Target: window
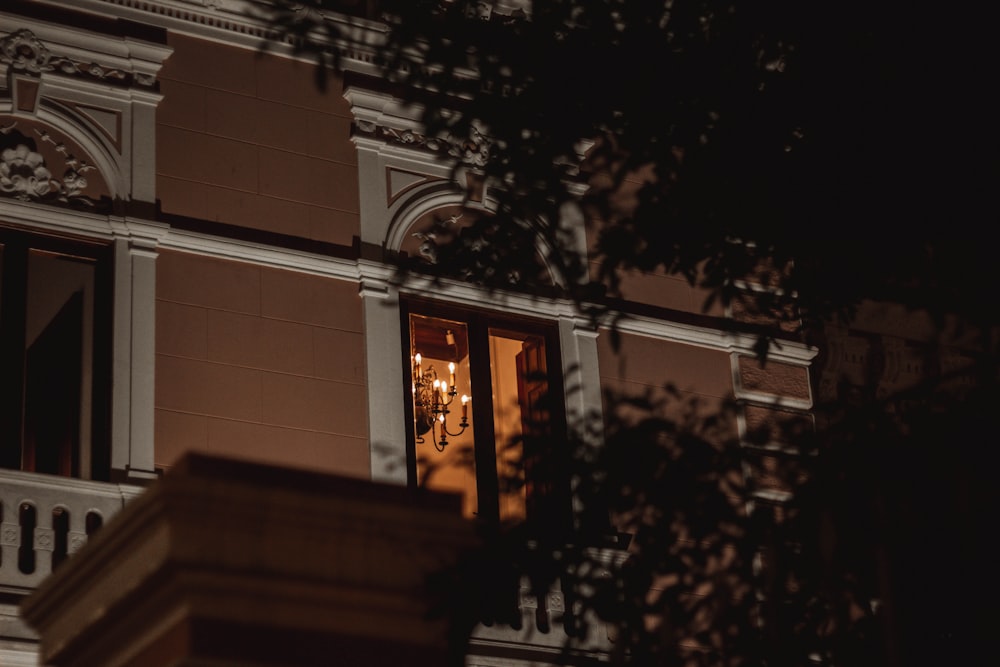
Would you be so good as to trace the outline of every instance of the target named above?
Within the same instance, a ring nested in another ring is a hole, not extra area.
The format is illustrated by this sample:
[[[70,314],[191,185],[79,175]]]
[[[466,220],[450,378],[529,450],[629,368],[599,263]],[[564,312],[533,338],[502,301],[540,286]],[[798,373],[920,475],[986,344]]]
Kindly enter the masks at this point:
[[[0,405],[0,467],[92,479],[107,479],[110,467],[108,432],[110,389],[110,246],[37,236],[0,228],[0,382],[5,399]]]
[[[487,520],[511,521],[521,519],[560,524],[568,517],[566,482],[553,473],[564,474],[562,443],[565,430],[561,369],[555,326],[525,318],[505,317],[479,310],[452,308],[413,300],[401,308],[407,340],[407,386],[411,392],[407,414],[410,423],[410,478],[414,484],[463,493],[465,514]]]

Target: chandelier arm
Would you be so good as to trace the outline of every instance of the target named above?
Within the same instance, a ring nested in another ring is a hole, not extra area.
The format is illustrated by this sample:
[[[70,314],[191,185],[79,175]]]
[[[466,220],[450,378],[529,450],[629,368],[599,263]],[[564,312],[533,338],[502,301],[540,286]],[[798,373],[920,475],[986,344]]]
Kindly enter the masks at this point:
[[[441,424],[442,428],[440,438],[440,439],[437,438],[436,429],[432,431],[434,447],[439,452],[444,452],[444,451],[448,444],[447,437],[447,433],[443,423]]]
[[[452,437],[457,437],[463,434],[469,425],[467,424],[460,425],[460,429],[457,433],[453,433],[447,429],[447,422],[441,423],[442,432]]]
[[[452,412],[449,408],[459,394],[455,382],[455,364],[449,364],[449,369],[451,382],[446,384],[443,380],[438,383],[438,373],[432,364],[422,370],[420,366],[421,358],[416,354],[414,371],[413,388],[415,411],[421,411],[426,416],[425,431],[416,433],[416,442],[421,445],[426,441],[424,437],[426,430],[430,430],[432,441],[437,452],[443,452],[448,444],[448,437],[458,437],[466,431],[469,425],[466,413],[466,397],[462,396],[463,415],[457,432],[452,432],[448,429],[447,416]],[[440,425],[440,437],[437,429]],[[415,418],[415,422],[419,422],[419,418]]]

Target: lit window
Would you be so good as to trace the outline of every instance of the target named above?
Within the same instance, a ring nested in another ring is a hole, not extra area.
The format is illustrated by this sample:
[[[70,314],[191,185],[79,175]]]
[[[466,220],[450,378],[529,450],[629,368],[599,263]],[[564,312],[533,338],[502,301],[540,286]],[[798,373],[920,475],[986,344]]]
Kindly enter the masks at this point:
[[[504,521],[527,519],[558,521],[564,514],[559,500],[562,484],[552,478],[552,458],[560,456],[558,435],[564,431],[561,373],[549,373],[549,369],[560,369],[555,328],[538,321],[499,316],[481,311],[449,308],[422,303],[412,303],[406,316],[408,338],[411,433],[411,479],[423,487],[463,493],[465,515]]]
[[[64,239],[34,236],[0,228],[0,381],[5,399],[0,406],[0,467],[83,478],[106,479],[110,468],[108,436],[110,345],[110,247],[76,242]]]

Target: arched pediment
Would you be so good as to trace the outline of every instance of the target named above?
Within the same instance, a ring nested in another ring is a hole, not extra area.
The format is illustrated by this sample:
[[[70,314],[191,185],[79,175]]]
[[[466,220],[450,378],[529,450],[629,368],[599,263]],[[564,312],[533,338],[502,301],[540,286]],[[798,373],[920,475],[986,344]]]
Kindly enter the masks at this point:
[[[447,191],[428,189],[432,191],[418,194],[399,210],[390,223],[385,245],[387,249],[433,264],[438,263],[438,245],[461,234],[464,229],[493,216],[493,212],[487,207],[463,200],[462,196],[451,189]],[[541,239],[535,238],[534,269],[542,284],[551,287],[559,285],[558,273],[554,271],[547,260],[549,249]]]
[[[464,202],[463,194],[447,181],[430,181],[412,189],[403,197],[394,202],[390,209],[390,219],[384,243],[388,250],[398,252],[407,252],[412,255],[414,248],[420,245],[419,241],[414,245],[417,234],[426,234],[432,226],[435,220],[446,220],[454,218],[456,223],[469,224],[476,213],[488,214],[487,208],[482,206],[474,206]]]
[[[13,28],[10,32],[0,32],[0,126],[2,149],[0,195],[33,201],[90,206],[103,199],[152,203],[155,199],[155,108],[161,97],[157,89],[156,75],[171,49],[164,44],[123,33],[121,25],[109,24],[107,34],[0,11],[1,24]]]

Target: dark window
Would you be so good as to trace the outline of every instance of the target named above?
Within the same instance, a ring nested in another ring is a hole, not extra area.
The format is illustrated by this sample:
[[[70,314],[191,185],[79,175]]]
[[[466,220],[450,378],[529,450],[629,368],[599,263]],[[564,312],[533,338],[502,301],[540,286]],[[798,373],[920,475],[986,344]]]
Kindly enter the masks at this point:
[[[411,422],[410,479],[418,486],[463,492],[465,514],[487,520],[510,521],[522,519],[564,525],[568,515],[565,470],[565,424],[561,370],[556,327],[536,320],[503,316],[481,310],[455,308],[413,300],[403,307],[407,371],[412,400],[406,401]]]
[[[110,467],[108,432],[110,348],[110,246],[39,236],[0,228],[0,378],[4,399],[0,406],[0,466],[7,468],[84,478],[107,479]]]

